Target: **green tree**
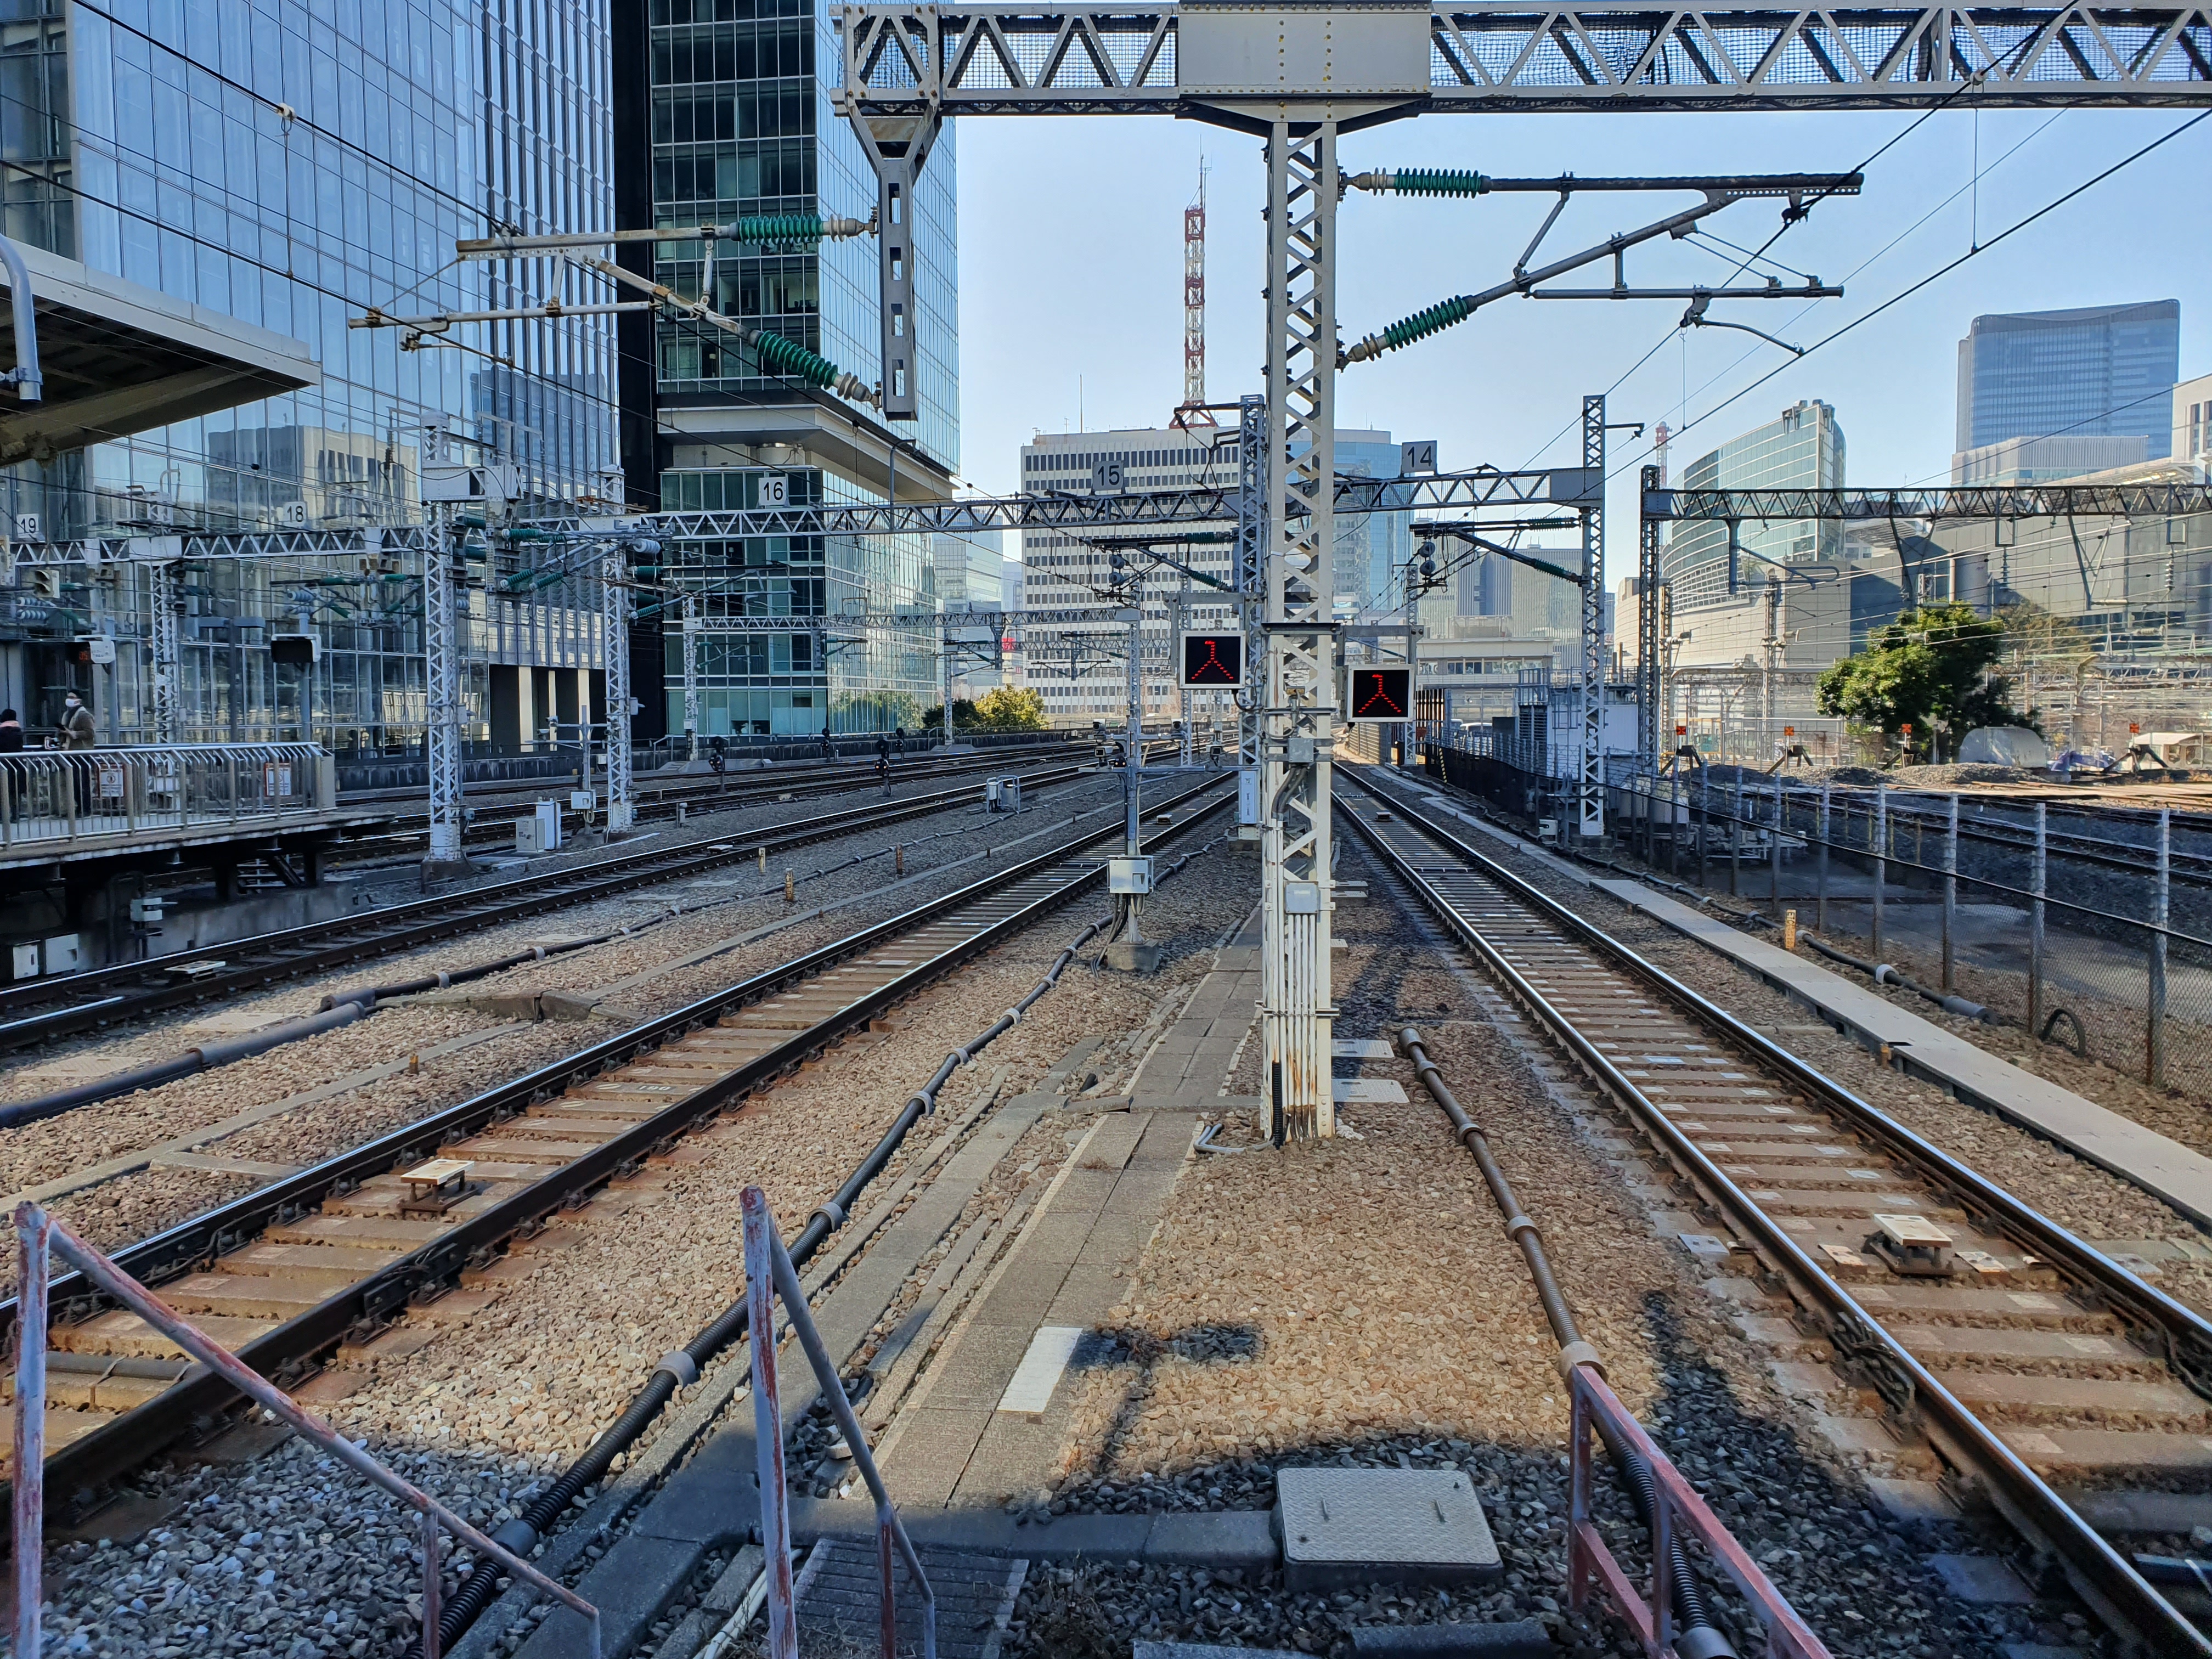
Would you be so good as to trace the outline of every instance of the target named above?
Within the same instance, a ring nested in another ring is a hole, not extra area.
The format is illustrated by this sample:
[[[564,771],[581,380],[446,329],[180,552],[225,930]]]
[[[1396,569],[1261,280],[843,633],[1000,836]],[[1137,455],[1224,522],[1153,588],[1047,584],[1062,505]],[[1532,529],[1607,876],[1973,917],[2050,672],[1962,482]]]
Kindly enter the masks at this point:
[[[952,723],[955,732],[976,729],[980,725],[975,704],[968,699],[955,698],[952,708]],[[941,730],[944,719],[944,705],[940,702],[925,708],[921,718],[923,728],[933,732]]]
[[[1971,605],[1948,601],[1907,611],[1871,635],[1866,651],[1838,661],[1820,675],[1817,690],[1819,709],[1894,738],[1909,724],[1913,729],[1911,747],[1926,748],[1939,720],[1948,725],[1954,744],[1973,727],[2033,723],[2009,705],[2010,681],[1992,670],[2004,647],[2005,623],[1979,616]]]
[[[999,732],[1043,731],[1048,726],[1041,693],[1031,688],[1001,687],[985,692],[975,703],[975,720],[982,729]],[[960,704],[956,701],[956,717]]]

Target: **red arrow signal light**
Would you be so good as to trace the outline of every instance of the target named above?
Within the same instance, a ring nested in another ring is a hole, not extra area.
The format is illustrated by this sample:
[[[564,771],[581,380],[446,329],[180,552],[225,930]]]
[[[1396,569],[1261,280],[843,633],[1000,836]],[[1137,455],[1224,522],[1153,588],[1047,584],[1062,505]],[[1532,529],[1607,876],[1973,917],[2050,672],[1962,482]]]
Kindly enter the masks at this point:
[[[1181,686],[1234,688],[1243,684],[1244,639],[1241,633],[1223,634],[1185,634],[1182,638]]]
[[[1345,716],[1352,722],[1395,723],[1410,720],[1413,698],[1412,670],[1408,667],[1360,667],[1347,670]]]

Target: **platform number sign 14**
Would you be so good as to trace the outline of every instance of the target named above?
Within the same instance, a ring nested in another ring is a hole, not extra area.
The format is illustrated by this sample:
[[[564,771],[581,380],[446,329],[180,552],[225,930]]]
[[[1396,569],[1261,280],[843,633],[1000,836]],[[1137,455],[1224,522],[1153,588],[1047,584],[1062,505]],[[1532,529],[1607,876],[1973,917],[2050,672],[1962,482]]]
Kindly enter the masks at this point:
[[[1182,639],[1182,686],[1233,688],[1242,684],[1244,639],[1241,634],[1185,634]]]
[[[1405,722],[1412,718],[1412,669],[1405,666],[1363,666],[1347,669],[1344,710],[1346,718],[1353,722],[1382,723]]]

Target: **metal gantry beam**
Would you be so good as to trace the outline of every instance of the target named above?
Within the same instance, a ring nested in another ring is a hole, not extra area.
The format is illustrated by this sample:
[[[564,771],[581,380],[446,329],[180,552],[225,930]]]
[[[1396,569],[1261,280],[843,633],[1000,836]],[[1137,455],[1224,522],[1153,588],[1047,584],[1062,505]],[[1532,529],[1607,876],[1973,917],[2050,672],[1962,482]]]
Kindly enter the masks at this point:
[[[1643,517],[1656,521],[1793,520],[1956,520],[2108,516],[2150,519],[2212,513],[2212,484],[2172,482],[2107,484],[2021,484],[1989,487],[1855,488],[1839,489],[1678,490],[1647,487],[1643,493]]]
[[[1407,112],[1917,108],[1944,103],[1972,85],[1983,106],[2169,106],[2212,104],[2212,10],[2202,4],[1873,6],[1843,11],[1769,5],[1432,5],[1427,21],[1426,70],[1400,94]],[[850,113],[938,121],[951,115],[1144,113],[1208,117],[1224,94],[1204,34],[1229,6],[1044,9],[1030,5],[943,6],[906,3],[844,5],[842,96]],[[1320,99],[1330,88],[1291,88]]]

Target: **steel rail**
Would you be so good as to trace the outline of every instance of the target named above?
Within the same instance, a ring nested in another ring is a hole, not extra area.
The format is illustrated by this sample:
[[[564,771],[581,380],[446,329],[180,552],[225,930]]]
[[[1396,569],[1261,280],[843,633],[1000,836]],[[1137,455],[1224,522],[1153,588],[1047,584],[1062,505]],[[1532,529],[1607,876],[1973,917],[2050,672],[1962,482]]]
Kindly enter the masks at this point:
[[[320,1352],[434,1291],[516,1232],[535,1225],[708,1118],[795,1070],[807,1055],[945,975],[1103,879],[1105,860],[1093,858],[1051,890],[686,1097],[240,1348],[236,1358],[258,1372],[282,1381],[305,1370]],[[1082,833],[1044,852],[732,985],[233,1201],[111,1255],[117,1265],[142,1283],[154,1285],[246,1243],[265,1227],[312,1211],[319,1202],[607,1073],[897,935],[1082,855],[1085,848],[1121,835],[1121,825]],[[196,1365],[174,1387],[49,1457],[45,1478],[49,1492],[93,1488],[138,1464],[230,1407],[237,1396],[224,1380]],[[53,1280],[48,1304],[77,1320],[100,1310],[100,1299],[78,1274]],[[1180,836],[1234,799],[1226,794],[1197,814],[1148,837],[1147,848]],[[1231,780],[1214,776],[1155,804],[1165,811]],[[0,1302],[0,1340],[15,1336],[16,1301]]]
[[[842,769],[835,774],[780,779],[759,775],[731,775],[720,782],[693,777],[640,795],[635,804],[637,823],[671,818],[678,805],[720,810],[759,804],[787,794],[795,799],[858,791],[876,787],[878,776],[872,762],[864,767]],[[371,856],[389,856],[422,845],[427,838],[428,814],[409,813],[386,821],[399,827],[346,840],[331,848],[331,856],[344,863]],[[1027,750],[1009,761],[963,757],[927,766],[911,763],[892,768],[892,783],[1006,771],[1025,761],[1083,764],[1074,753],[1040,755]],[[469,824],[465,831],[464,842],[494,845],[511,834],[511,822]],[[520,800],[470,806],[471,811],[495,813],[521,808]],[[596,794],[596,811],[604,811],[604,792]]]
[[[1358,833],[1607,1096],[1623,1106],[1712,1210],[1723,1216],[1806,1313],[1818,1319],[1839,1354],[1866,1374],[1899,1420],[1917,1425],[1942,1444],[1954,1466],[1978,1475],[1987,1495],[2014,1527],[2060,1564],[2079,1594],[2113,1627],[2155,1652],[2212,1656],[2212,1642],[2136,1573],[2132,1566],[1876,1321],[1474,927],[1429,879],[1358,813],[1347,812]],[[2212,1325],[1866,1103],[1364,776],[1348,768],[1358,787],[1595,954],[1626,969],[1899,1158],[1919,1169],[2107,1305],[2130,1328],[2151,1327],[2179,1376],[2212,1398]]]
[[[272,932],[213,948],[233,957],[252,954],[267,958],[199,978],[179,979],[132,994],[124,991],[0,1022],[0,1050],[18,1048],[413,947],[714,870],[759,854],[787,851],[853,828],[890,823],[947,809],[976,795],[975,785],[965,784],[921,796],[844,809],[774,828],[765,835],[741,834],[698,848],[664,848],[605,859],[558,872],[527,875],[471,890],[360,912],[340,920]],[[64,987],[73,996],[157,981],[171,970],[158,958],[0,992],[0,1015],[50,1000]],[[1089,768],[1071,763],[1023,777],[1024,788],[1040,788],[1079,778]]]

